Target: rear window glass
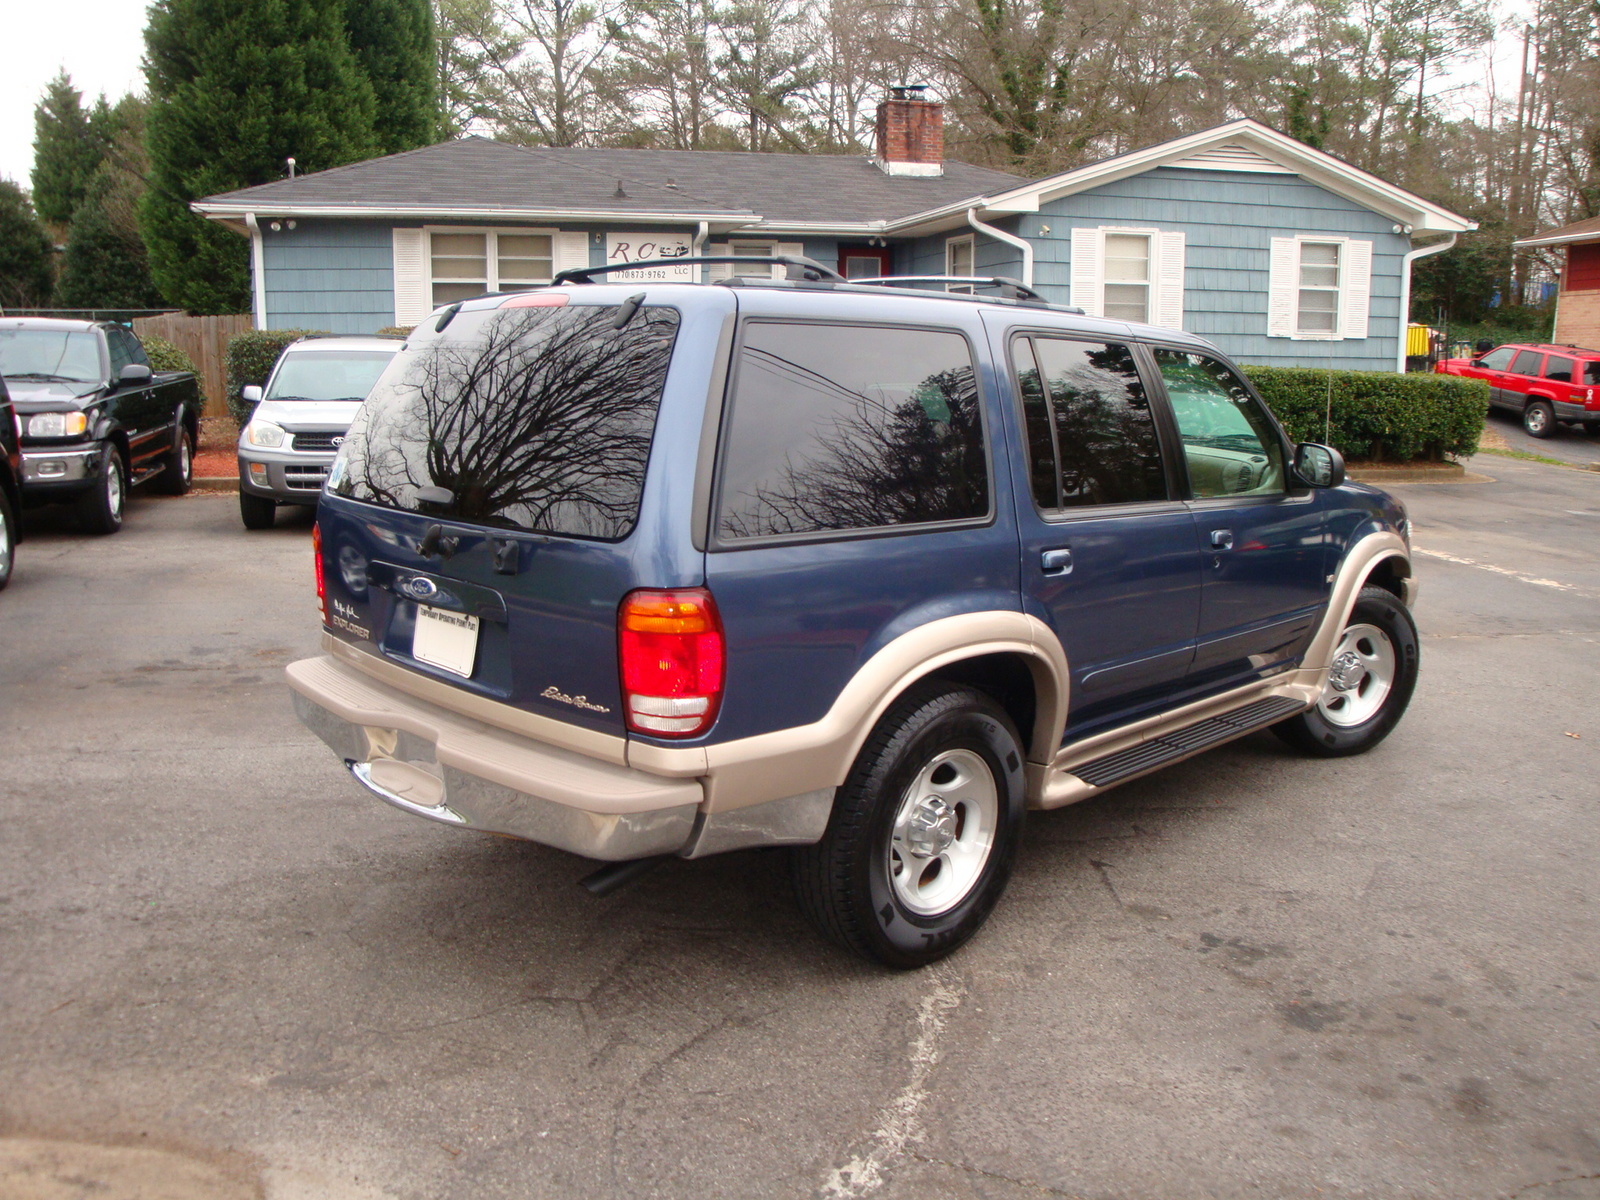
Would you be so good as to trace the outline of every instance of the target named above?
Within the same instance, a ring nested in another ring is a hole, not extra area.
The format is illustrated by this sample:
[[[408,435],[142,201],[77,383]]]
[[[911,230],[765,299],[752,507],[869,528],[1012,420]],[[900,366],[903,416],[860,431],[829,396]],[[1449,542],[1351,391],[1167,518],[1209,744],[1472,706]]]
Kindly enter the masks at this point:
[[[364,400],[377,380],[394,356],[392,351],[289,351],[280,361],[265,399],[279,401],[308,400],[317,401]]]
[[[651,439],[679,322],[677,311],[644,307],[620,330],[612,326],[618,311],[613,305],[462,311],[439,334],[424,326],[394,359],[357,415],[329,480],[330,491],[349,498],[472,523],[607,540],[625,537],[637,521]]]
[[[722,471],[719,531],[724,538],[767,537],[982,518],[989,512],[989,484],[980,408],[969,344],[959,333],[902,328],[751,322],[745,328]]]
[[[1584,383],[1591,385],[1600,385],[1600,360],[1589,361],[1584,364]]]
[[[1523,350],[1518,352],[1516,357],[1511,366],[1512,373],[1533,377],[1539,375],[1544,357],[1542,352]]]

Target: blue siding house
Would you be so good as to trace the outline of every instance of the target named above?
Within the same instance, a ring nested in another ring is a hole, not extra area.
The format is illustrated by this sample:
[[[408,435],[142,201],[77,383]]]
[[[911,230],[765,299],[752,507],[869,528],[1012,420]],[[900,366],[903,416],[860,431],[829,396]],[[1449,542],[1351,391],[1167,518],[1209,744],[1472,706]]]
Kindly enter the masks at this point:
[[[877,155],[868,157],[613,149],[529,148],[469,138],[207,198],[193,208],[251,238],[256,324],[358,333],[414,324],[436,305],[474,294],[539,284],[564,268],[704,254],[802,253],[854,278],[903,274],[1013,277],[1096,316],[1190,330],[1247,363],[1401,370],[1412,262],[1447,249],[1475,223],[1251,120],[1242,120],[1034,181],[942,159],[942,107],[905,92],[879,106]],[[699,268],[650,271],[649,279],[700,279]]]

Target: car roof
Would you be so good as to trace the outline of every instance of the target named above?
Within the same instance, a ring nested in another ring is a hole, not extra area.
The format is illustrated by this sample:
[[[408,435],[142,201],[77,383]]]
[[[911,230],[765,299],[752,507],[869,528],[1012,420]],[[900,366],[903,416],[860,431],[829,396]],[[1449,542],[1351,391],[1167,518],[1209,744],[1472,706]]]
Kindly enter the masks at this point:
[[[58,318],[32,317],[0,317],[0,329],[11,328],[29,328],[49,330],[83,332],[92,330],[105,324],[104,322]]]
[[[1585,348],[1572,345],[1510,342],[1501,344],[1495,348],[1508,348],[1558,354],[1569,357],[1595,356],[1600,358],[1600,350]]]
[[[404,345],[404,339],[399,336],[355,335],[315,335],[299,339],[285,348],[285,353],[333,352],[354,350],[395,353]]]
[[[496,309],[512,296],[563,293],[584,304],[615,305],[643,293],[647,303],[688,307],[725,298],[728,291],[757,292],[765,297],[791,299],[794,315],[823,314],[836,297],[877,298],[894,307],[895,321],[906,321],[908,312],[919,311],[930,324],[949,319],[950,305],[960,304],[1001,311],[1021,323],[1100,337],[1115,337],[1191,345],[1211,353],[1220,352],[1210,342],[1182,330],[1088,316],[1059,305],[980,294],[957,293],[896,286],[804,282],[752,278],[712,283],[575,283],[481,296],[458,302],[462,311]],[[440,305],[417,325],[422,326],[436,314],[457,305]],[[771,301],[760,306],[770,316]]]

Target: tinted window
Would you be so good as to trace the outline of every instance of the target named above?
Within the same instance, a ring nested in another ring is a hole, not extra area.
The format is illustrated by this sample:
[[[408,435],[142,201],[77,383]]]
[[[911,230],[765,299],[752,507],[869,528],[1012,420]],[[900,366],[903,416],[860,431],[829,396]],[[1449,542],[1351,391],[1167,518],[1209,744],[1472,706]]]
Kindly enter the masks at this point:
[[[1514,373],[1530,377],[1539,375],[1544,355],[1540,352],[1523,350],[1518,352],[1510,370]]]
[[[354,499],[473,522],[578,536],[615,539],[627,535],[636,520],[656,415],[678,325],[676,310],[645,307],[621,331],[612,327],[616,307],[577,306],[460,312],[441,334],[420,329],[384,372],[352,426],[330,477],[330,490]]]
[[[118,378],[123,367],[129,365],[134,361],[128,348],[129,336],[121,328],[111,327],[105,330],[110,363],[110,374],[112,379]]]
[[[1591,385],[1600,385],[1600,360],[1585,362],[1584,367],[1584,383]]]
[[[719,532],[726,538],[758,537],[980,518],[989,511],[989,487],[981,419],[970,347],[957,333],[909,329],[753,322],[745,326],[722,469]]]
[[[1281,441],[1270,419],[1236,374],[1220,361],[1200,354],[1158,349],[1154,352],[1181,437],[1192,490],[1196,497],[1273,494],[1283,492],[1285,476]]]
[[[1493,370],[1502,371],[1507,369],[1515,352],[1514,348],[1500,347],[1483,356],[1479,361],[1482,367]]]
[[[315,400],[319,401],[364,400],[394,355],[389,352],[355,352],[289,351],[280,362],[265,398],[269,400]]]
[[[149,366],[149,358],[138,337],[130,331],[124,329],[123,334],[127,341],[127,349],[131,362],[135,364]]]
[[[1573,382],[1573,374],[1574,360],[1568,358],[1552,355],[1547,358],[1544,371],[1545,377],[1554,381]]]
[[[1082,342],[1040,337],[1016,341],[1014,351],[1029,436],[1035,499],[1044,508],[1059,508],[1165,499],[1168,495],[1156,431],[1147,397],[1130,351],[1126,345]]]

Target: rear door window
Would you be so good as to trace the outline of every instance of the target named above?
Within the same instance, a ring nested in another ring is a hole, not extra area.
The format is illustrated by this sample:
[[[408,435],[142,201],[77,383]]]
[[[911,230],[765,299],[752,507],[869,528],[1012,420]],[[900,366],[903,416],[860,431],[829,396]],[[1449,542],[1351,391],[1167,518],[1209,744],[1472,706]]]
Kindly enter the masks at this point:
[[[982,418],[970,345],[960,332],[924,329],[751,321],[744,328],[722,460],[717,530],[723,540],[825,533],[987,518],[990,508],[990,488]]]
[[[1127,345],[1038,336],[1018,338],[1013,343],[1013,358],[1030,446],[1030,472],[1035,503],[1044,510],[1169,499],[1169,492],[1150,404],[1133,357]]]
[[[1539,375],[1544,357],[1542,352],[1527,350],[1521,350],[1517,354],[1510,368],[1511,372],[1522,376],[1535,377]]]
[[[1546,378],[1550,380],[1569,383],[1573,382],[1573,375],[1574,359],[1552,355],[1546,359],[1544,373]]]
[[[656,417],[679,323],[676,309],[644,307],[620,330],[613,327],[615,305],[460,311],[442,332],[419,329],[383,373],[350,429],[328,485],[333,493],[353,499],[459,521],[612,541],[626,536],[636,523]]]

